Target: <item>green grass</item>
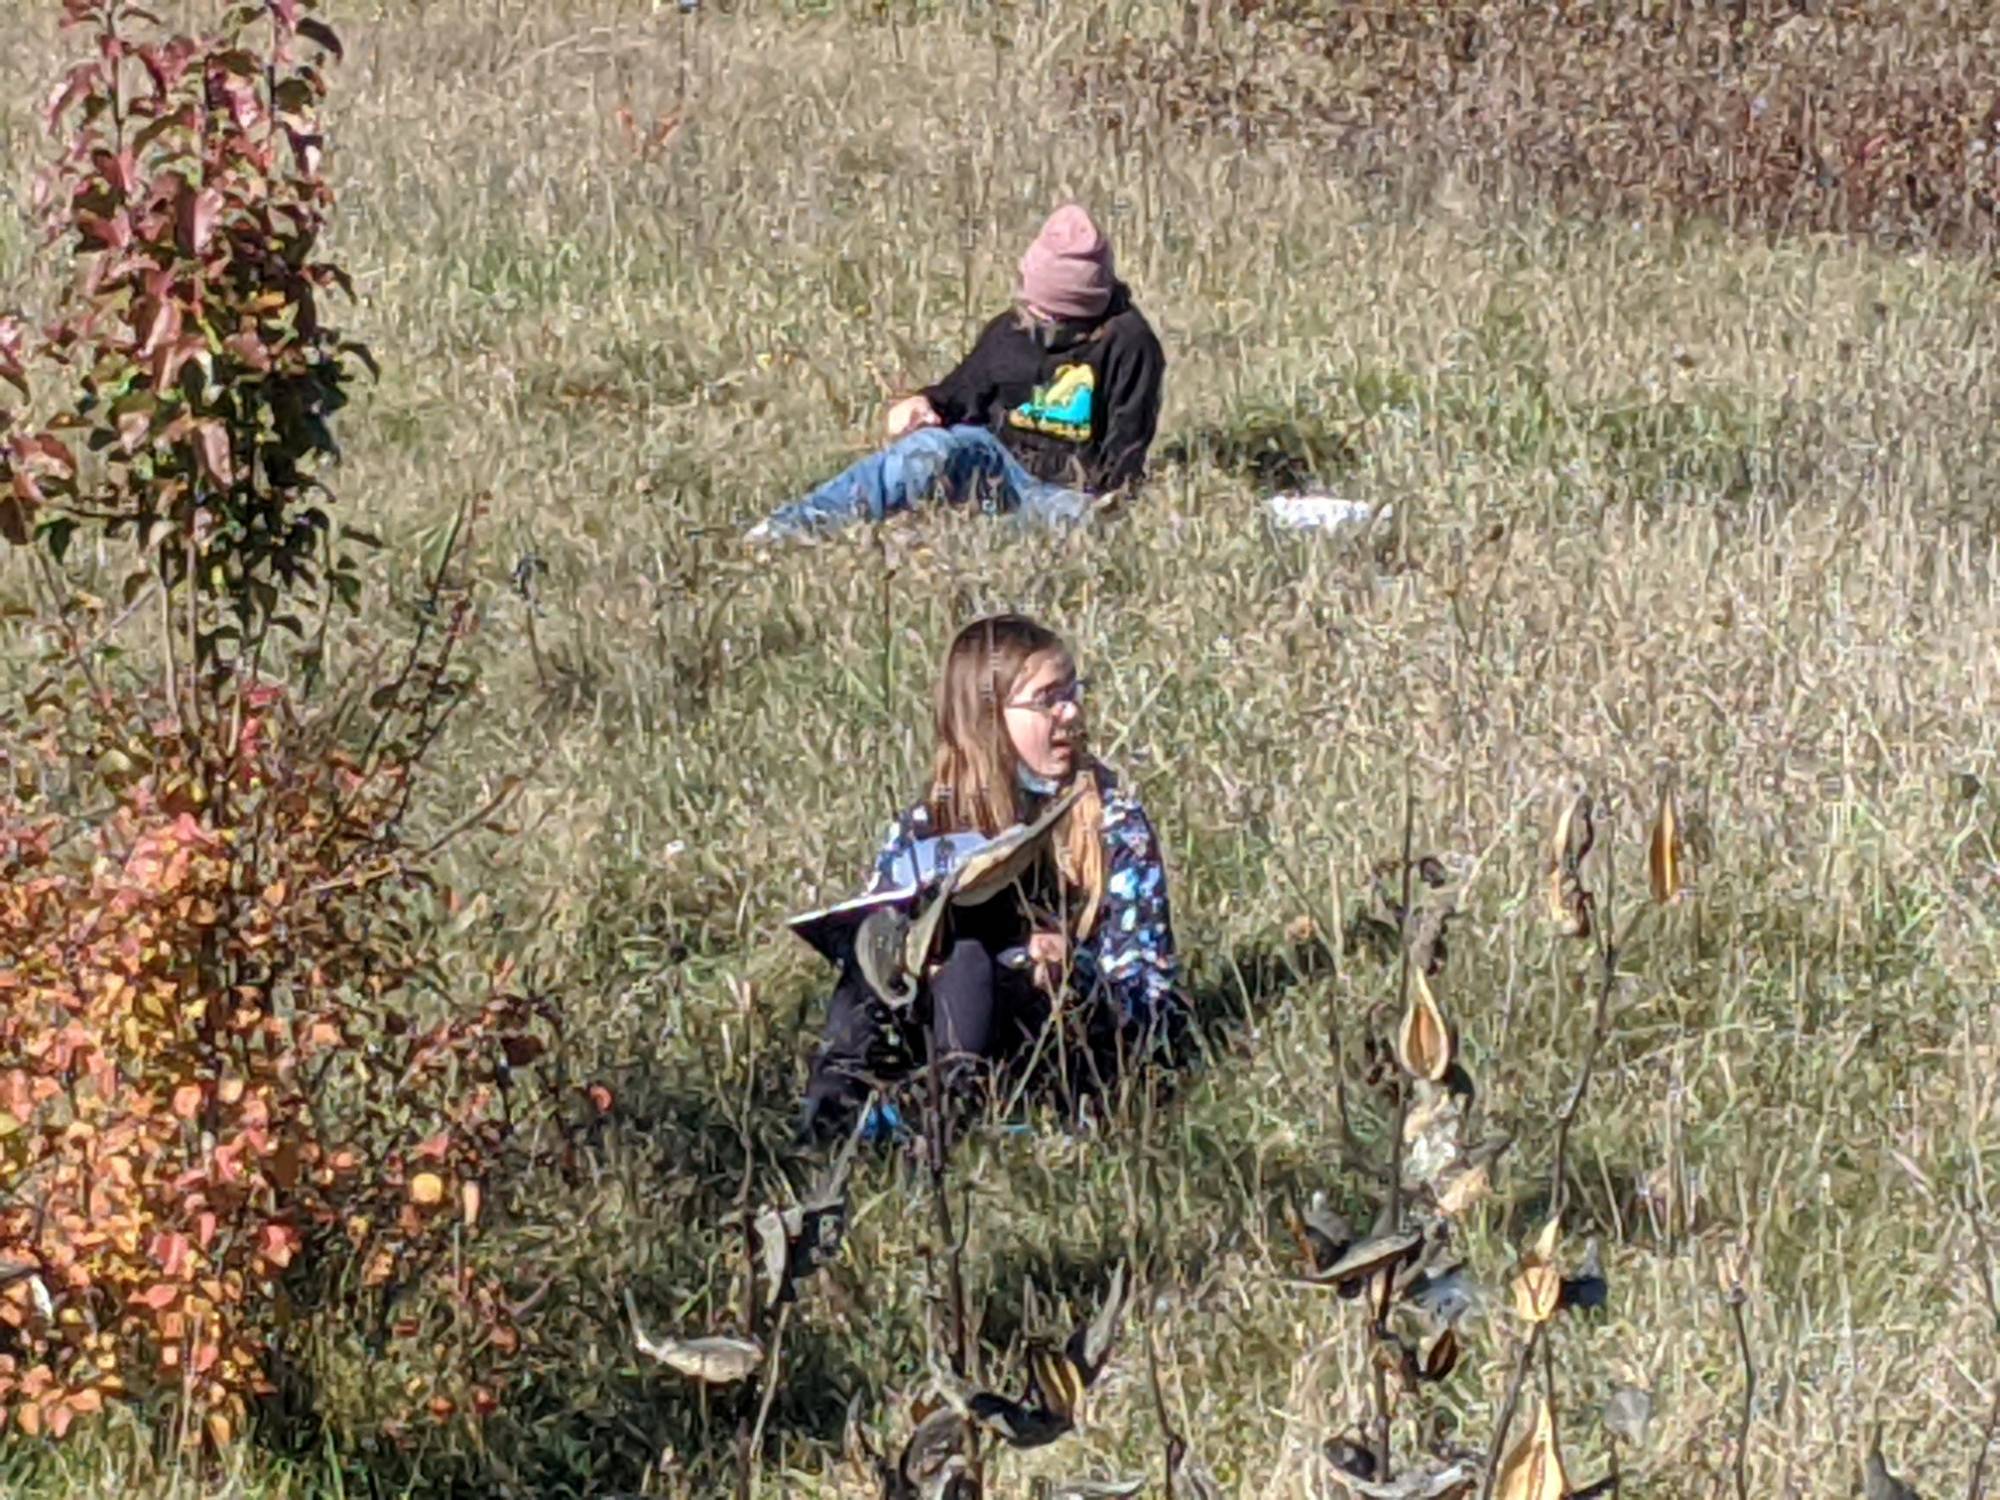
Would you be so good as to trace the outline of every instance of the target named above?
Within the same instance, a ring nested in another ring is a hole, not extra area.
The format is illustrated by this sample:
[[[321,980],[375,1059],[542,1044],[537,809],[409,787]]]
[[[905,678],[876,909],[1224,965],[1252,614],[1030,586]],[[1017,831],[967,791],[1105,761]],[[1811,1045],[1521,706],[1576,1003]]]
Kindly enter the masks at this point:
[[[725,1484],[739,1411],[635,1360],[621,1318],[626,1286],[657,1323],[693,1327],[726,1313],[737,1267],[715,1220],[737,1191],[743,1125],[766,1148],[782,1138],[827,978],[780,919],[855,884],[888,813],[923,779],[931,672],[944,641],[974,611],[1018,605],[1069,633],[1093,682],[1093,716],[1161,823],[1207,1051],[1170,1110],[1106,1137],[980,1134],[952,1168],[973,1195],[966,1264],[994,1361],[1017,1329],[1025,1287],[1085,1305],[1113,1259],[1137,1246],[1158,1270],[1083,1437],[995,1466],[994,1494],[1026,1494],[1029,1475],[1158,1466],[1140,1328],[1157,1342],[1168,1409],[1233,1496],[1331,1495],[1317,1446],[1368,1408],[1360,1325],[1351,1305],[1293,1290],[1278,1195],[1291,1182],[1359,1203],[1363,1184],[1340,1163],[1329,1016],[1353,1053],[1395,994],[1394,971],[1360,951],[1329,967],[1283,936],[1295,917],[1353,909],[1372,865],[1398,849],[1404,775],[1416,793],[1418,841],[1473,870],[1442,990],[1488,1113],[1524,1133],[1467,1240],[1475,1269],[1497,1284],[1544,1202],[1550,1130],[1585,1040],[1589,963],[1537,926],[1538,857],[1558,788],[1585,781],[1609,808],[1623,954],[1614,1028],[1572,1145],[1573,1234],[1603,1237],[1615,1291],[1605,1316],[1558,1332],[1573,1471],[1594,1478],[1603,1446],[1588,1411],[1616,1379],[1653,1387],[1661,1410],[1647,1451],[1623,1456],[1634,1494],[1727,1494],[1740,1374],[1715,1262],[1749,1244],[1748,1325],[1761,1376],[1747,1454],[1751,1494],[1848,1495],[1877,1409],[1894,1464],[1926,1494],[1961,1491],[1997,1378],[1963,1193],[1991,1154],[2000,815],[1991,790],[1954,798],[1951,772],[1996,781],[1995,324],[1989,264],[1549,217],[1533,204],[1357,189],[1316,152],[1145,128],[1116,143],[1069,116],[1045,59],[1081,45],[1087,9],[816,6],[717,13],[502,1],[345,14],[350,61],[334,76],[340,242],[385,379],[343,414],[342,512],[389,539],[335,666],[400,637],[424,559],[462,502],[480,504],[466,569],[483,588],[478,711],[461,720],[427,815],[441,828],[507,772],[534,768],[509,835],[455,849],[449,873],[485,901],[452,956],[507,952],[563,1007],[562,1078],[611,1082],[620,1108],[571,1174],[495,1186],[477,1253],[544,1298],[527,1326],[534,1369],[478,1439],[441,1431],[402,1451],[380,1436],[406,1357],[326,1320],[296,1350],[312,1398],[213,1474],[167,1464],[131,1422],[64,1449],[0,1445],[0,1491],[21,1496],[708,1493]],[[1099,205],[1173,361],[1155,486],[1081,540],[932,516],[760,562],[736,548],[737,529],[869,443],[882,391],[941,367],[1006,290],[1017,245],[1065,190]],[[771,1495],[865,1494],[838,1454],[846,1398],[893,1445],[921,1388],[927,1204],[919,1174],[886,1160],[863,1172],[853,1245],[794,1314],[761,1490]],[[1691,907],[1643,913],[1645,829],[1667,773],[1714,839]],[[1274,535],[1258,495],[1311,477],[1396,511],[1374,546]],[[1505,1311],[1472,1328],[1472,1358],[1439,1405],[1462,1438],[1483,1443],[1516,1337]],[[625,103],[642,122],[677,107],[686,59],[685,124],[662,155],[638,160],[611,117]],[[506,579],[526,554],[541,558],[535,622]],[[31,133],[17,104],[0,121],[16,183]],[[36,260],[9,223],[0,268],[24,286]],[[50,54],[0,62],[5,97]],[[1648,1175],[1672,1185],[1670,1212],[1640,1202]],[[26,570],[6,560],[0,595],[25,597]],[[1363,1135],[1384,1125],[1354,1084]]]

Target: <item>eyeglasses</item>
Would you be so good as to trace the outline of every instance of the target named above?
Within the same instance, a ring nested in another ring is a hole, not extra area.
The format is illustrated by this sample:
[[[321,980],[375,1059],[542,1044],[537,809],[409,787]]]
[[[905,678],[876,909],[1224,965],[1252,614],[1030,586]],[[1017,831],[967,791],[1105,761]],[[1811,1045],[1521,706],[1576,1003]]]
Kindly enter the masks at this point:
[[[1081,708],[1086,686],[1085,680],[1079,676],[1065,684],[1046,688],[1028,698],[1009,702],[1007,707],[1043,714],[1052,714],[1064,705]]]

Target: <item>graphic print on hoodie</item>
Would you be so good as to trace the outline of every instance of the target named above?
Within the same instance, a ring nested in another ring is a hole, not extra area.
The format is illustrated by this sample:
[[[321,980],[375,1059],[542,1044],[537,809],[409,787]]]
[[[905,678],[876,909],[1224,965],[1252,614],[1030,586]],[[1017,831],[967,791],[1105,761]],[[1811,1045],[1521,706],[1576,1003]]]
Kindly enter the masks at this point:
[[[1152,329],[1120,283],[1104,321],[1090,325],[1032,325],[1011,309],[990,322],[960,366],[923,392],[944,425],[987,426],[1034,477],[1101,495],[1139,479],[1156,431],[1166,358]]]
[[[1091,366],[1086,363],[1059,366],[1050,385],[1035,390],[1028,400],[1010,411],[1007,416],[1009,426],[1081,444],[1089,441],[1095,407],[1095,375]]]

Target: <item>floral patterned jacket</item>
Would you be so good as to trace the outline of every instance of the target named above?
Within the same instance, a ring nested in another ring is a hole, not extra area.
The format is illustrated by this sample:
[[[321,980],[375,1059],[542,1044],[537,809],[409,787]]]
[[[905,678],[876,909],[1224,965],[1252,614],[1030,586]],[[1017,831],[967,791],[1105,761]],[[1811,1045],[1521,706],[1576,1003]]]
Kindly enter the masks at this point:
[[[1166,1019],[1178,1004],[1179,965],[1174,943],[1165,870],[1157,835],[1137,797],[1120,786],[1113,772],[1100,765],[1095,768],[1104,813],[1103,832],[1106,854],[1106,890],[1094,931],[1078,945],[1072,968],[1071,988],[1082,997],[1102,994],[1116,1002],[1126,1022],[1143,1025]],[[878,856],[870,889],[879,889],[896,880],[895,867],[909,868],[912,844],[933,834],[929,809],[919,804],[894,821]]]

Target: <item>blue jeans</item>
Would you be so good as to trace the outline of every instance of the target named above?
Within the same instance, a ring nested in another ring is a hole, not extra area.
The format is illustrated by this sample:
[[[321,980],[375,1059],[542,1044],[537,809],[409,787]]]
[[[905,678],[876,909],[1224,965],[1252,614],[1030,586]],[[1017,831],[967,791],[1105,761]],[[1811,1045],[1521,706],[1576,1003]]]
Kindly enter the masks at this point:
[[[988,429],[974,426],[921,429],[860,460],[801,499],[779,507],[766,524],[777,535],[829,531],[858,520],[880,520],[931,499],[956,504],[975,502],[988,514],[1012,513],[1032,522],[1058,524],[1079,521],[1090,511],[1088,495],[1031,476]]]

